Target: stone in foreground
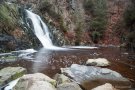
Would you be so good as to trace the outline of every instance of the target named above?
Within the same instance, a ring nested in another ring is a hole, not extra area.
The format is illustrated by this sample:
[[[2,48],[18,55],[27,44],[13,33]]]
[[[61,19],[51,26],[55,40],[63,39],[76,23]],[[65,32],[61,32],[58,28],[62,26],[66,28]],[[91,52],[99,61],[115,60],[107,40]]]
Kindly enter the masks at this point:
[[[109,66],[110,64],[110,63],[107,59],[103,58],[100,58],[96,59],[88,59],[86,63],[86,65],[91,66]]]
[[[115,88],[109,83],[106,83],[106,84],[99,86],[91,90],[119,90]]]
[[[85,88],[87,90],[89,90],[100,85],[103,85],[105,83],[110,83],[115,87],[125,87],[123,88],[127,89],[131,88],[131,84],[129,80],[123,77],[118,73],[112,70],[105,68],[96,67],[92,66],[87,66],[75,64],[72,64],[74,65],[70,65],[72,66],[68,68],[61,68],[61,72],[66,75],[70,77],[78,83],[82,85],[84,89]]]
[[[56,74],[54,78],[57,82],[57,85],[65,83],[70,83],[71,82],[70,78],[62,74]]]
[[[78,84],[71,82],[73,83],[65,83],[58,85],[57,90],[82,90]]]
[[[11,81],[16,79],[24,75],[25,73],[26,75],[26,69],[22,67],[5,67],[7,68],[2,68],[4,69],[0,70],[0,86],[3,86],[7,84]]]
[[[20,79],[13,89],[14,90],[57,90],[55,89],[56,81],[45,75],[41,73],[36,73],[34,74],[29,74],[25,75],[22,77]]]

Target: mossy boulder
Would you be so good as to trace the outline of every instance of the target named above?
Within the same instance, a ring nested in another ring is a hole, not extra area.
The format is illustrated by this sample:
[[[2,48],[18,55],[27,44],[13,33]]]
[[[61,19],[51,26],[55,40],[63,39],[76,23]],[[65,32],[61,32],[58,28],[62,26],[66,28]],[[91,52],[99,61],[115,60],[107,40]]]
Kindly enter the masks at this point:
[[[0,86],[4,86],[5,85],[11,81],[16,79],[24,75],[25,73],[26,75],[26,69],[22,67],[7,67],[0,70]]]
[[[14,90],[57,90],[55,89],[56,81],[45,75],[41,73],[36,73],[34,74],[29,74],[25,75],[19,79],[18,83],[17,83],[13,89]]]

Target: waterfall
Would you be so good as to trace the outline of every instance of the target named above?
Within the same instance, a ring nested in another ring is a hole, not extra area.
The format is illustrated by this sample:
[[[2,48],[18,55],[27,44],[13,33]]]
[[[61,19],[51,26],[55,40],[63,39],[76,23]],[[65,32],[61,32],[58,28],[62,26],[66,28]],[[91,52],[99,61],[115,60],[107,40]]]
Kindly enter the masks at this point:
[[[26,23],[28,26],[29,27],[32,29],[35,34],[42,44],[44,48],[48,49],[57,50],[65,50],[69,49],[67,50],[71,49],[69,50],[74,49],[93,49],[98,47],[81,46],[72,46],[60,47],[54,46],[50,37],[50,33],[48,27],[47,26],[37,14],[35,14],[28,10],[26,10],[27,15],[26,19]]]
[[[49,35],[49,31],[47,26],[42,20],[40,17],[40,16],[37,15],[27,10],[26,9],[27,14],[27,23],[30,28],[34,27],[33,28],[33,31],[42,44],[44,48],[53,47],[54,47],[52,43],[51,39]],[[31,23],[30,22],[29,24],[28,20],[31,20]],[[32,24],[32,26],[30,25],[31,24]]]

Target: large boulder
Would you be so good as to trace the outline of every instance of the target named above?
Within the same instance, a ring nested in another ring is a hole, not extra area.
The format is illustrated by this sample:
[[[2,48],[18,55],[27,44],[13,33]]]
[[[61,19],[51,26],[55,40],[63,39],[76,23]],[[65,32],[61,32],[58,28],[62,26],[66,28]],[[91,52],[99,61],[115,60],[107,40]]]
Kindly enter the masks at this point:
[[[58,85],[57,90],[82,90],[78,84],[71,82],[73,83],[65,83]]]
[[[25,73],[26,75],[26,69],[22,67],[5,67],[7,68],[2,68],[4,69],[0,70],[0,86],[4,86],[5,85],[11,81],[16,79],[24,75]]]
[[[80,84],[87,90],[91,89],[97,86],[101,85],[105,83],[110,83],[115,87],[121,87],[130,88],[131,86],[131,84],[129,80],[123,77],[122,76],[122,75],[112,70],[105,68],[96,67],[92,66],[87,66],[75,64],[72,64],[74,65],[70,65],[72,66],[68,68],[61,68],[61,72],[66,75],[70,77],[78,83]]]
[[[13,89],[14,90],[57,90],[55,89],[56,81],[45,75],[41,73],[34,73],[36,74],[31,74],[25,75],[22,77],[20,79]]]
[[[95,66],[109,66],[110,64],[110,63],[107,59],[103,58],[100,58],[96,59],[88,59],[86,63],[86,65]]]
[[[107,83],[105,84],[92,89],[93,90],[119,90],[115,88],[109,83]]]

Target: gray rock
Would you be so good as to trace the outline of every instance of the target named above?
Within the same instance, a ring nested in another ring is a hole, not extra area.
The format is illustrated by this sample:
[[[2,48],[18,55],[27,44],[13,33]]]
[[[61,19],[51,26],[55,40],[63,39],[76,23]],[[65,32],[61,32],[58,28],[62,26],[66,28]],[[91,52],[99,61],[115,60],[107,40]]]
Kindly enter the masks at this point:
[[[70,83],[71,82],[70,78],[62,74],[56,74],[54,78],[57,82],[57,85],[65,83]]]
[[[100,58],[96,59],[88,59],[86,63],[86,65],[95,66],[109,66],[110,64],[110,63],[107,59],[103,58]]]
[[[65,83],[58,85],[57,90],[82,90],[78,84],[71,82],[73,83]]]
[[[25,75],[22,77],[20,79],[13,89],[14,90],[57,90],[55,89],[56,81],[45,75],[41,73],[37,73],[35,74],[31,74]]]
[[[72,66],[68,68],[61,68],[61,72],[66,75],[70,77],[78,83],[80,84],[87,90],[91,89],[97,86],[101,85],[105,83],[111,83],[113,86],[118,87],[124,86],[125,87],[130,88],[131,86],[131,84],[129,80],[123,77],[122,76],[122,75],[112,70],[105,68],[96,67],[92,66],[87,66],[75,64],[72,64],[74,65],[70,65]]]
[[[6,56],[0,57],[0,62],[4,62],[2,63],[7,62],[12,62],[17,61],[17,57],[12,55],[10,55]]]
[[[16,79],[20,77],[25,74],[26,74],[26,69],[22,67],[5,67],[7,68],[2,68],[4,69],[0,70],[0,86],[2,86],[10,82],[11,81]]]
[[[106,84],[99,86],[91,90],[119,90],[115,88],[109,83],[106,83]]]

